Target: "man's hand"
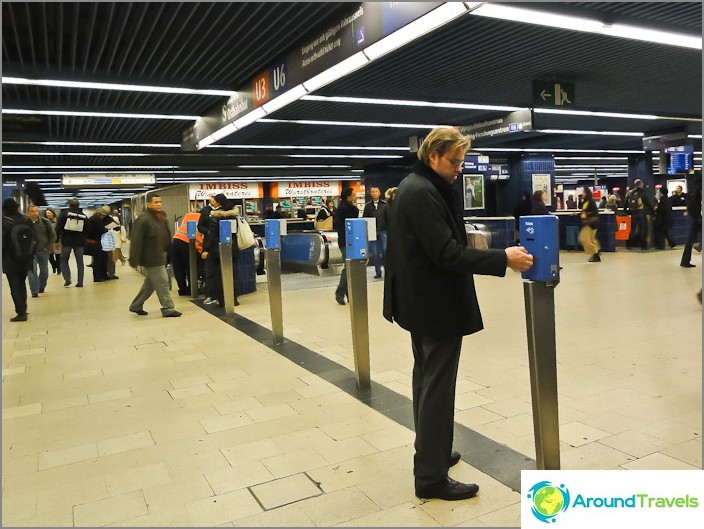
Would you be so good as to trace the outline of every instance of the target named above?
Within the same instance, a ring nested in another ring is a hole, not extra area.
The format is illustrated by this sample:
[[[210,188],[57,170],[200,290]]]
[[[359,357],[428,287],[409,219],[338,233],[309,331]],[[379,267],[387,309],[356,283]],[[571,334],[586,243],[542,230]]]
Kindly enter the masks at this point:
[[[505,249],[507,257],[507,267],[515,271],[520,272],[528,270],[533,265],[533,256],[527,253],[527,250],[521,246],[513,246]]]
[[[203,253],[202,251],[201,257],[202,259],[206,259],[208,255],[208,252],[204,251]]]

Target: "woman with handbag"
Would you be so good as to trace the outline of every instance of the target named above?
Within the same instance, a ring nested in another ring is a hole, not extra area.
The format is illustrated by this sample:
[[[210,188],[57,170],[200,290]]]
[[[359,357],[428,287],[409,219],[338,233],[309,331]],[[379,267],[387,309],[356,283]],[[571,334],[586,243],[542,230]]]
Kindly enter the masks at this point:
[[[49,262],[52,268],[52,273],[57,274],[61,274],[61,245],[58,239],[53,246],[52,252],[50,253]],[[58,221],[55,213],[51,208],[47,208],[44,213],[44,217],[48,220],[56,232]]]
[[[321,207],[316,216],[314,226],[315,224],[315,229],[322,231],[333,231],[334,205],[334,199],[329,199],[325,201],[325,205]]]
[[[589,188],[585,186],[581,194],[580,215],[582,227],[578,237],[586,254],[590,256],[587,262],[601,262],[599,253],[600,249],[600,245],[597,239],[597,228],[599,221],[599,216],[598,209],[592,198],[592,192]]]

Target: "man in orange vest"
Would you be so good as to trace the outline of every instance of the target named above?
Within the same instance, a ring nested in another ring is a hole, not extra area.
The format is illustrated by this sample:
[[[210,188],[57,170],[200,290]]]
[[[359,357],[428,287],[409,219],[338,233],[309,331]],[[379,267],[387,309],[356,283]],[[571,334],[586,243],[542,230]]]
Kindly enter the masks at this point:
[[[172,240],[172,260],[173,272],[178,285],[178,292],[179,296],[186,296],[191,294],[190,284],[189,242],[187,230],[189,220],[197,223],[200,217],[200,213],[196,212],[190,212],[185,215]],[[203,236],[200,232],[196,231],[195,243],[197,252],[200,256],[203,250]],[[200,258],[196,261],[200,264]],[[198,275],[200,276],[200,270]]]

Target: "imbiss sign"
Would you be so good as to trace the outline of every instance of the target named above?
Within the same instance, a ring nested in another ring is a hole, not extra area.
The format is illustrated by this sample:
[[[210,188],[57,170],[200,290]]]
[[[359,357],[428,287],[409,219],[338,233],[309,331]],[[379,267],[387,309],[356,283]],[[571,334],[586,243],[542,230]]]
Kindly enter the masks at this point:
[[[229,199],[253,199],[260,198],[262,195],[260,183],[255,182],[233,182],[229,183],[221,183],[211,184],[205,183],[189,185],[189,196],[191,200],[207,200],[211,196],[222,193]]]
[[[340,186],[339,181],[311,181],[307,182],[278,182],[278,197],[297,197],[320,196],[336,196],[340,194]]]

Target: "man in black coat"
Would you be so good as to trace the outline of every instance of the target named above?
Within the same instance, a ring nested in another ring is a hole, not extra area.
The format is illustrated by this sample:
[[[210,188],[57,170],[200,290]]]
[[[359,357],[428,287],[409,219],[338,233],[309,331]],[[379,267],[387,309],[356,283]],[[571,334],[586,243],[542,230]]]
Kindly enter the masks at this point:
[[[2,269],[7,278],[16,312],[16,316],[11,318],[11,322],[27,321],[28,317],[27,310],[27,292],[26,283],[28,272],[31,268],[36,250],[36,237],[29,218],[19,212],[19,205],[13,198],[7,198],[2,205]],[[15,233],[16,237],[13,242],[13,227],[25,225],[21,232],[19,230]],[[27,244],[20,244],[20,238],[27,242]],[[22,255],[24,249],[26,254]]]
[[[86,223],[88,218],[83,212],[77,199],[73,198],[68,201],[68,209],[61,212],[57,222],[56,233],[57,239],[61,244],[61,272],[64,279],[64,287],[69,287],[71,284],[71,272],[68,262],[72,250],[76,261],[77,271],[77,280],[76,287],[82,287],[84,278],[84,263],[83,258],[84,254]]]
[[[665,239],[669,243],[670,248],[674,248],[676,244],[670,233],[673,223],[673,215],[667,188],[663,186],[659,190],[659,199],[655,207],[655,214],[654,227],[655,233],[654,244],[656,248],[661,250],[665,248]]]
[[[478,485],[459,483],[448,477],[448,468],[459,461],[460,454],[452,450],[455,389],[462,337],[480,331],[483,327],[472,274],[504,276],[507,267],[519,271],[528,270],[534,259],[521,247],[510,247],[504,250],[468,249],[459,197],[451,184],[456,180],[470,142],[454,128],[439,128],[433,130],[425,139],[418,152],[419,161],[411,174],[402,181],[390,212],[384,293],[384,318],[397,323],[411,333],[414,360],[413,379],[413,409],[416,435],[414,465],[415,489],[417,497],[456,500],[473,497],[478,491]]]
[[[687,198],[687,212],[684,214],[689,217],[692,222],[689,235],[683,253],[680,266],[687,268],[696,267],[691,262],[691,255],[693,246],[701,240],[702,224],[702,189],[701,182],[699,182],[694,192],[689,194]]]
[[[355,204],[355,197],[352,188],[343,188],[338,203],[338,208],[334,213],[334,228],[338,234],[338,245],[342,254],[343,263],[346,257],[346,241],[345,220],[349,218],[359,218],[359,211]],[[345,305],[345,297],[349,298],[346,271],[346,267],[343,267],[337,289],[335,292],[335,298],[338,304]]]

